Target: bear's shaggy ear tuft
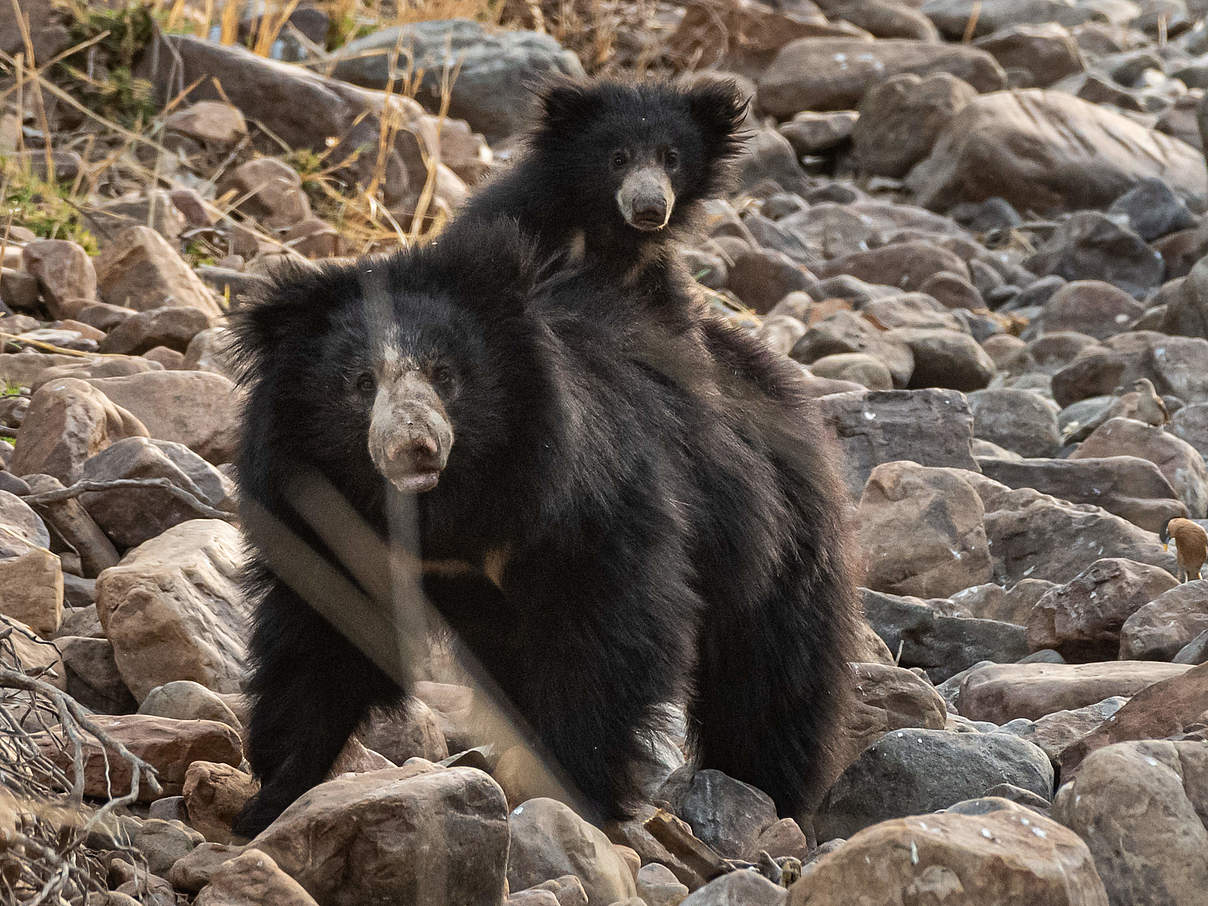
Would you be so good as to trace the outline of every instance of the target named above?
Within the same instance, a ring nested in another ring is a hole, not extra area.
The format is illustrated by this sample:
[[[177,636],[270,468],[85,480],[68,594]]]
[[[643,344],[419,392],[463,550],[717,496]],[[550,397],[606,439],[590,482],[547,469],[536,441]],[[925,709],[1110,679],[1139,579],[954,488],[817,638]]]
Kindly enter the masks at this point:
[[[427,249],[430,280],[449,289],[458,303],[473,310],[500,315],[520,313],[543,277],[543,267],[534,241],[523,233],[516,219],[504,216],[471,217],[457,219]]]
[[[552,76],[543,81],[536,89],[540,108],[538,132],[547,136],[553,134],[564,136],[575,135],[583,119],[592,114],[594,106],[586,85],[564,76]]]
[[[741,92],[734,81],[720,79],[711,79],[702,82],[689,89],[685,94],[690,114],[716,157],[726,157],[735,154],[746,137],[743,127],[747,113],[749,101]]]

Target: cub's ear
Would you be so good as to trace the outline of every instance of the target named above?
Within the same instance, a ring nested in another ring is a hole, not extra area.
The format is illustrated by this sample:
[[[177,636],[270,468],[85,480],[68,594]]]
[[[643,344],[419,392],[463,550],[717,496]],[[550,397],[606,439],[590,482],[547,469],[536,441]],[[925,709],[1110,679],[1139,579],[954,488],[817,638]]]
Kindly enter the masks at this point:
[[[554,135],[569,137],[575,134],[584,120],[591,115],[593,106],[587,85],[562,76],[554,76],[546,79],[536,86],[539,109],[537,134],[547,137]]]
[[[750,101],[740,90],[735,82],[727,79],[710,79],[701,82],[689,89],[685,95],[689,111],[703,138],[718,156],[727,156],[735,153],[745,137],[743,127]]]

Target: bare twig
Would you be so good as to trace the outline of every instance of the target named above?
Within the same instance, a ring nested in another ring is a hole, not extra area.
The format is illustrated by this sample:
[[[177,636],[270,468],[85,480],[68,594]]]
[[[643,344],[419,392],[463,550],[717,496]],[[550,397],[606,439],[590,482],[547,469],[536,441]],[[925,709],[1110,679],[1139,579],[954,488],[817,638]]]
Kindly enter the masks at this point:
[[[187,490],[176,485],[166,478],[142,478],[140,479],[115,479],[102,481],[82,480],[64,488],[26,495],[21,498],[28,504],[35,506],[53,503],[73,498],[85,493],[101,492],[113,490],[157,488],[168,492],[196,509],[205,516],[230,522],[237,520],[234,514],[212,507]]]

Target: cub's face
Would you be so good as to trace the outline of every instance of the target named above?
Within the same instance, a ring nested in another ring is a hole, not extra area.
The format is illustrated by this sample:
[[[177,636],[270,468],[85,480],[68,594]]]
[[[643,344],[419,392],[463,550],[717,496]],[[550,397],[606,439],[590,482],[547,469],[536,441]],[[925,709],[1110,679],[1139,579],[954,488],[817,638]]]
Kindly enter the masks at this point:
[[[635,231],[655,232],[666,228],[683,207],[716,192],[724,180],[726,165],[737,149],[746,104],[731,83],[714,83],[686,90],[659,83],[606,83],[556,84],[545,91],[543,120],[535,139],[536,147],[552,161],[570,202],[592,210],[603,204]]]

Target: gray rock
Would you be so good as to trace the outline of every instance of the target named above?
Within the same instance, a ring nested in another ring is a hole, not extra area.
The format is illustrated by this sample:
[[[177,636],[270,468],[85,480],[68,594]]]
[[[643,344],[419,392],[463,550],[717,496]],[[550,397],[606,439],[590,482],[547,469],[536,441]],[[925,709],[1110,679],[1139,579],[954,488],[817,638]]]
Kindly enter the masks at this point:
[[[680,906],[730,906],[737,903],[746,906],[781,906],[787,901],[788,891],[751,870],[739,870],[720,876],[681,901]]]
[[[1007,734],[960,734],[942,730],[905,729],[892,731],[863,752],[829,790],[814,819],[819,838],[848,837],[869,825],[894,818],[923,814],[979,797],[996,784],[1009,783],[1048,799],[1053,790],[1054,771],[1047,755],[1037,746]]]
[[[55,641],[66,670],[67,692],[81,704],[93,711],[103,714],[125,714],[134,711],[137,704],[118,671],[112,645],[107,639],[75,636],[61,636]]]
[[[657,796],[670,802],[675,813],[689,824],[697,837],[728,858],[749,858],[754,843],[762,832],[777,821],[776,807],[770,796],[750,785],[734,779],[719,771],[706,769],[695,773],[689,766],[672,773]]]
[[[1162,179],[1155,177],[1142,180],[1113,203],[1107,211],[1108,215],[1118,215],[1126,217],[1133,231],[1147,241],[1155,239],[1173,232],[1195,226],[1196,220],[1184,203]]]
[[[1061,439],[1058,427],[1056,405],[1039,394],[1030,391],[1005,388],[994,388],[971,392],[967,398],[974,417],[974,436],[984,439],[1027,457],[1041,457],[1054,456],[1061,446]]]
[[[1099,212],[1083,211],[1073,215],[1055,231],[1033,256],[1025,260],[1024,266],[1038,274],[1057,274],[1068,280],[1104,280],[1137,297],[1142,297],[1162,283],[1166,271],[1161,255],[1147,246],[1140,236]]]

